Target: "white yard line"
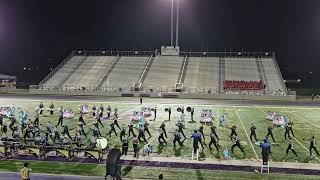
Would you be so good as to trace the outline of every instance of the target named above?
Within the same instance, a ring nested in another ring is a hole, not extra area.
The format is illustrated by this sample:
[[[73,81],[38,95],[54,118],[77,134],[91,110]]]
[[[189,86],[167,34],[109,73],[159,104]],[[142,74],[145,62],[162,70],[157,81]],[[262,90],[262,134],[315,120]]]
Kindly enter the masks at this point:
[[[287,109],[283,107],[282,108],[282,109],[298,117],[299,118],[304,120],[316,127],[319,128],[320,128],[320,126],[317,125],[303,117],[291,111],[290,111]]]
[[[239,115],[236,109],[236,107],[234,107],[235,113],[236,111],[237,116],[240,121],[243,128],[245,132],[249,142],[250,142],[252,148],[254,152],[255,153],[256,159],[260,159],[259,158],[251,141],[249,136],[243,123],[240,116]]]
[[[308,148],[303,145],[299,140],[294,137],[292,138],[302,147],[309,153],[309,152]],[[259,106],[255,106],[266,115],[267,115],[265,111],[263,111]],[[316,156],[313,154],[312,153],[313,157],[315,157],[319,162],[320,160],[317,156]]]

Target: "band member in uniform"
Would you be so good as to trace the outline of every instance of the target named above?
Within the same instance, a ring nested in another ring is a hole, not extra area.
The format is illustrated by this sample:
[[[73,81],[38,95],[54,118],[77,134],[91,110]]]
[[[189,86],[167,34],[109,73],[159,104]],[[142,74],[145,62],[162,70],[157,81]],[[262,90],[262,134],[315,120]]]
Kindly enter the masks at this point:
[[[58,141],[61,137],[60,136],[60,132],[59,132],[57,127],[53,127],[52,129],[53,135],[54,133],[53,139],[53,143],[55,143],[58,138]]]
[[[117,118],[114,119],[114,123],[119,129],[120,131],[121,129],[117,121]]]
[[[52,102],[49,107],[50,109],[50,115],[53,115],[54,109],[54,104]]]
[[[111,110],[112,110],[109,104],[107,107],[107,117],[110,118]]]
[[[211,132],[210,137],[209,149],[212,150],[211,146],[213,143],[217,151],[219,151],[219,146],[217,142],[217,138],[215,134],[216,133]]]
[[[256,142],[258,141],[256,134],[256,127],[253,123],[250,129],[250,139],[252,143],[252,138],[253,136]]]
[[[216,126],[212,125],[214,126],[211,126],[211,133],[214,134],[218,142],[219,140],[219,138],[216,132]]]
[[[132,134],[135,138],[135,134],[133,128],[134,130],[133,124],[130,122],[128,126],[129,130],[129,138],[131,136],[131,132]]]
[[[103,113],[104,109],[103,105],[101,103],[99,110],[99,117],[102,118],[103,117]]]
[[[285,134],[284,135],[286,141],[288,135],[289,140],[290,138],[291,140],[289,128],[289,124],[285,125],[284,129],[285,127]]]
[[[171,107],[169,107],[168,110],[169,118],[169,122],[171,119]]]
[[[96,119],[99,124],[104,128],[104,126],[101,121],[101,117],[97,116]]]
[[[234,136],[238,136],[236,130],[237,129],[236,125],[232,124],[234,125],[230,128],[231,130],[230,139],[232,140]]]
[[[144,126],[142,125],[139,126],[139,131],[138,138],[139,142],[143,142],[141,140],[141,138],[146,142],[144,143],[148,143],[145,137],[144,130]]]
[[[41,101],[39,105],[40,113],[42,116],[44,106],[42,102]]]
[[[66,126],[66,122],[63,126],[64,130],[63,128],[63,134],[64,136],[67,135],[72,141],[72,139],[69,133],[69,129],[67,125]]]
[[[291,135],[294,137],[295,137],[293,131],[293,122],[290,120],[289,119],[288,126],[289,134],[291,131]]]
[[[123,138],[125,139],[122,139],[121,143],[122,141],[122,155],[128,156],[127,155],[129,144],[129,140],[127,138]]]
[[[157,114],[157,108],[155,106],[154,111],[154,120],[156,120]]]
[[[124,126],[123,126],[120,132],[120,142],[124,141],[123,140],[123,137],[127,136],[126,135],[126,130]]]
[[[137,139],[135,135],[133,141],[134,156],[135,158],[139,158],[139,142],[138,137]]]
[[[179,142],[177,143],[181,146],[183,146],[183,142],[182,144],[181,139],[180,133],[178,129],[176,129],[174,133],[174,138],[173,142],[174,146],[176,146],[176,142]]]
[[[203,124],[201,124],[199,130],[199,131],[201,134],[203,138],[204,139],[205,139],[204,130]]]
[[[118,118],[118,108],[116,107],[115,106],[114,113],[115,118]]]
[[[63,117],[64,119],[63,115],[63,111],[62,107],[60,108],[59,109],[59,115],[58,124],[55,126],[59,126],[60,123],[62,127],[63,125]]]
[[[93,149],[97,148],[97,138],[94,136],[93,135],[90,139],[89,148]]]
[[[3,125],[3,117],[0,113],[0,129]]]
[[[151,134],[149,130],[149,123],[147,122],[145,122],[144,127],[144,131],[148,133],[149,137],[148,139],[150,139],[151,138]]]
[[[99,124],[97,120],[95,120],[93,124],[95,126],[95,130],[93,131],[97,134],[95,135],[101,137],[101,133],[99,128]]]
[[[316,141],[314,136],[312,136],[310,140],[310,148],[309,146],[310,157],[312,154],[312,149],[314,149],[314,150],[319,157],[319,153],[316,147]]]
[[[166,127],[165,123],[163,121],[160,127],[160,128],[163,132],[166,138],[167,138],[167,135],[165,127]]]
[[[83,112],[81,110],[80,114],[79,119],[78,121],[83,123],[83,125],[87,125],[86,124],[83,118]]]
[[[186,139],[186,137],[183,130],[183,126],[182,122],[180,122],[177,124],[179,132],[183,135],[184,139]]]
[[[286,155],[288,155],[290,149],[294,154],[296,156],[298,156],[295,150],[294,149],[294,145],[292,140],[290,139],[288,142],[288,146],[286,151]]]
[[[115,126],[115,124],[113,121],[110,125],[110,129],[111,128],[108,134],[109,134],[109,136],[110,138],[113,131],[117,137],[117,133],[114,126]]]
[[[78,127],[80,134],[85,136],[87,139],[87,136],[84,130],[84,125],[82,121],[78,122]]]
[[[143,101],[142,97],[140,97],[140,105],[141,105]]]
[[[35,126],[39,127],[39,113],[37,110],[36,113],[34,123]]]
[[[267,129],[268,132],[266,136],[267,140],[268,139],[270,135],[272,139],[275,144],[275,138],[274,140],[272,129],[273,131],[273,127],[271,124]]]
[[[159,135],[158,140],[159,144],[163,144],[163,143],[167,144],[167,143],[164,137],[164,132],[160,127],[159,131]]]
[[[96,115],[96,110],[97,110],[95,105],[93,105],[92,110],[92,116],[95,117]]]
[[[237,147],[245,154],[246,154],[243,149],[241,145],[239,136],[236,136],[235,140],[235,144],[233,144],[231,148],[231,152],[233,153],[235,151],[233,151],[235,147]]]
[[[191,111],[191,121],[194,121],[194,117],[193,119],[194,115],[194,108],[192,106]]]
[[[7,130],[7,125],[8,124],[4,123],[1,129],[2,133],[2,134],[7,135],[7,132],[8,128]]]

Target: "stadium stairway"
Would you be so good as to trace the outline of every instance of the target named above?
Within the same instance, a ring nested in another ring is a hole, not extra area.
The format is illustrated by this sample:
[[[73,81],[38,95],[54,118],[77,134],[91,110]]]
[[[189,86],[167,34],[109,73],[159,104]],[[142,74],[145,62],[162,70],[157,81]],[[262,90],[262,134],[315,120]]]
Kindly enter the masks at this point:
[[[177,92],[181,92],[185,78],[186,74],[189,61],[189,57],[186,55],[184,58],[179,74],[179,77],[176,84],[175,83],[175,88]]]
[[[136,80],[138,81],[134,83],[133,86],[135,90],[140,90],[141,86],[142,86],[145,79],[147,75],[150,70],[151,67],[154,60],[154,55],[151,55],[148,60],[147,63],[146,63],[144,68],[140,75],[138,80]]]
[[[96,87],[96,89],[101,89],[102,85],[106,82],[108,77],[113,69],[116,65],[120,59],[121,58],[118,54],[117,56],[115,56],[112,62],[109,66],[108,68],[97,82]]]
[[[67,80],[76,70],[85,60],[88,57],[86,56],[74,56],[69,60],[58,70],[43,84],[44,86],[61,87]]]
[[[139,77],[141,73],[144,69],[150,57],[146,56],[122,56],[121,58],[115,66],[108,77],[108,82],[106,80],[102,86],[103,87],[104,87],[108,86],[107,82],[114,88],[122,88],[122,90],[131,90],[132,86],[136,81]]]

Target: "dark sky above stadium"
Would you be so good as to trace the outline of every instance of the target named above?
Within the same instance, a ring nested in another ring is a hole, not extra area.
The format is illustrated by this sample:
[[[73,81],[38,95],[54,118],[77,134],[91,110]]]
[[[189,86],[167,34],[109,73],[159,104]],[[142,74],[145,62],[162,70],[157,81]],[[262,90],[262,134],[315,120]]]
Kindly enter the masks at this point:
[[[70,51],[83,49],[92,50],[106,49],[137,50],[153,50],[161,46],[170,43],[170,14],[171,0],[0,0],[0,73],[16,74],[22,79],[28,79],[41,80],[49,71],[51,66],[58,64]],[[236,51],[243,49],[243,51],[275,51],[281,70],[286,78],[320,79],[320,74],[318,70],[320,63],[320,0],[270,0],[266,1],[250,0],[180,0],[180,45],[183,50]],[[23,67],[31,67],[36,69],[29,73],[23,72]]]

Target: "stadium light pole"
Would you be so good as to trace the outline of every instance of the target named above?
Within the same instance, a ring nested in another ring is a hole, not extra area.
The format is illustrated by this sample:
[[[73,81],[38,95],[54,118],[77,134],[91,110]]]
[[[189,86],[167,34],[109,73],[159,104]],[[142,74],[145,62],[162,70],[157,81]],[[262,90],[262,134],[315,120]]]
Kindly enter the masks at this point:
[[[174,11],[173,13],[174,5],[174,0],[171,0],[171,46],[173,46],[173,15]]]
[[[177,7],[176,14],[176,48],[178,45],[179,31],[179,0],[175,0],[177,1],[177,5],[176,9]]]

